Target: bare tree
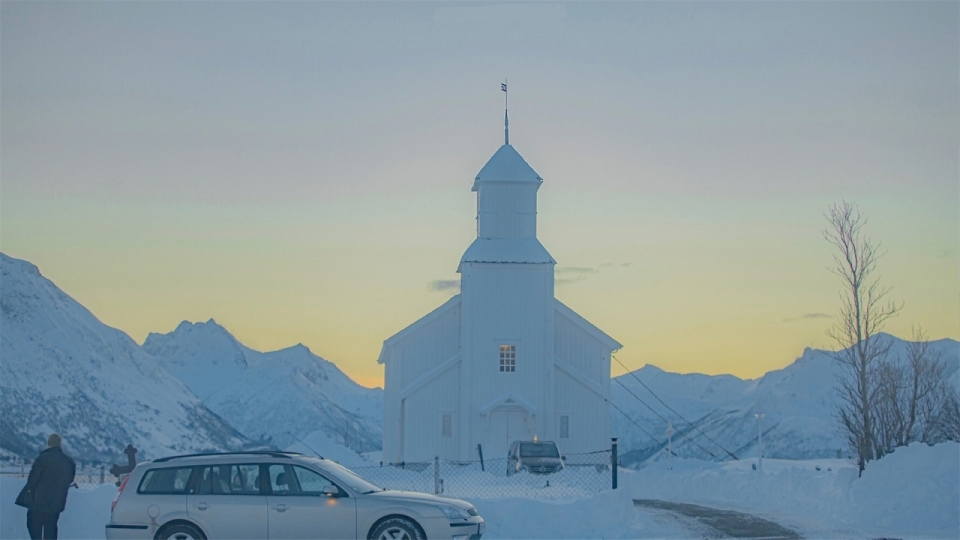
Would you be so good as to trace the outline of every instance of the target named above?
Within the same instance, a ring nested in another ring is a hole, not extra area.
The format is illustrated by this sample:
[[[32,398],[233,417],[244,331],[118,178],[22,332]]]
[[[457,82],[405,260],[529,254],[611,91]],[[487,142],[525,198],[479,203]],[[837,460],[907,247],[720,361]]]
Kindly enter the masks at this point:
[[[939,437],[943,440],[947,440],[960,442],[960,396],[956,389],[949,389],[949,393],[937,422],[937,428]]]
[[[914,328],[913,341],[908,344],[905,359],[883,359],[878,369],[878,398],[875,402],[875,440],[879,443],[876,452],[878,458],[899,446],[905,446],[916,441],[929,443],[934,442],[940,437],[939,423],[950,395],[944,375],[946,366],[942,362],[938,351],[931,349],[929,340],[922,329]]]
[[[856,453],[859,472],[863,471],[868,461],[876,458],[876,448],[874,418],[874,402],[878,391],[877,372],[879,361],[887,356],[892,345],[891,340],[875,339],[885,322],[898,313],[902,305],[886,299],[890,289],[879,285],[879,278],[873,277],[880,254],[879,245],[872,242],[862,231],[866,221],[854,204],[844,202],[839,205],[832,205],[825,215],[829,225],[823,232],[825,239],[838,249],[833,255],[834,265],[829,269],[842,279],[840,316],[828,332],[840,348],[833,355],[842,367],[839,385],[840,402],[838,413],[841,428],[851,447]]]

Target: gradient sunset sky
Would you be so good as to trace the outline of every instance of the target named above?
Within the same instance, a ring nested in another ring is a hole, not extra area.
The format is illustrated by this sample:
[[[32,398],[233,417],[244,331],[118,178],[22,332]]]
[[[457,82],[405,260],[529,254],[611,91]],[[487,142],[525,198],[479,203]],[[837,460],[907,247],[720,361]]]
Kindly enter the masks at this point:
[[[832,250],[822,236],[826,208],[846,198],[870,218],[866,231],[886,249],[878,273],[906,307],[885,329],[904,338],[919,324],[934,338],[960,338],[960,86],[960,5],[956,2],[545,3],[521,4],[254,2],[2,2],[0,14],[0,251],[38,265],[42,273],[102,319],[142,342],[149,332],[169,332],[182,321],[217,320],[246,345],[266,351],[303,343],[364,385],[382,385],[383,370],[376,362],[381,342],[456,294],[458,260],[475,235],[474,176],[503,141],[503,79],[509,79],[511,143],[541,176],[538,237],[558,262],[556,297],[625,345],[617,357],[633,370],[649,362],[667,370],[753,377],[790,363],[807,347],[833,347],[825,333],[839,309],[840,281],[828,271]]]

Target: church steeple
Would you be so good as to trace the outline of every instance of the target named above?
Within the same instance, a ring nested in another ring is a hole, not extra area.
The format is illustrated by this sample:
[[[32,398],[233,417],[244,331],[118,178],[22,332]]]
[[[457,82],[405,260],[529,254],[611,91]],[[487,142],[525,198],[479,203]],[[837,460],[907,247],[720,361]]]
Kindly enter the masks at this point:
[[[504,144],[509,146],[509,132],[508,109],[508,90],[506,78],[501,85],[501,89],[505,94],[505,140]]]
[[[461,258],[461,265],[465,263],[506,263],[555,264],[554,260],[537,239],[537,192],[543,180],[509,143],[508,118],[505,111],[505,142],[488,161],[476,176],[472,189],[477,195],[477,237]]]

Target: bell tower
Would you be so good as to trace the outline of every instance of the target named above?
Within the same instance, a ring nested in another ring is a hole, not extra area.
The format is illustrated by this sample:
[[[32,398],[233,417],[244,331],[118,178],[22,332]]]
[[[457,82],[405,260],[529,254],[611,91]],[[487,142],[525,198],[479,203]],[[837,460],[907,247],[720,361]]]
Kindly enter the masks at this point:
[[[509,143],[508,120],[505,115],[505,141],[476,176],[472,189],[477,195],[477,237],[462,256],[458,270],[461,275],[461,411],[472,411],[462,424],[460,455],[475,455],[477,442],[481,444],[490,457],[503,457],[511,441],[553,436],[554,372],[554,260],[537,238],[537,194],[543,180]]]

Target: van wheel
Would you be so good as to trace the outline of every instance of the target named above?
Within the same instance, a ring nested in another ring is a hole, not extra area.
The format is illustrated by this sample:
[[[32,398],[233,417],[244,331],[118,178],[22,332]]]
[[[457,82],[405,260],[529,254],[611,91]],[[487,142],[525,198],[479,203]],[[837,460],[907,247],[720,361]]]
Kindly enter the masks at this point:
[[[395,517],[383,521],[376,527],[371,535],[372,540],[425,540],[425,535],[417,524],[407,518]]]
[[[202,532],[196,527],[187,523],[177,523],[160,529],[155,537],[155,540],[207,540]]]

